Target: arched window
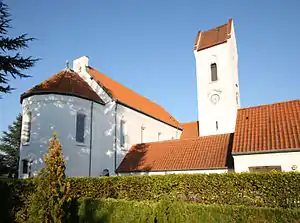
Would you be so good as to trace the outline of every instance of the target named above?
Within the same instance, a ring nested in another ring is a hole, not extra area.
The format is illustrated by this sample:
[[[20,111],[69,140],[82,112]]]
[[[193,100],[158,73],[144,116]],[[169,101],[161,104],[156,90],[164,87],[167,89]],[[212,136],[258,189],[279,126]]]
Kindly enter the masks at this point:
[[[213,82],[218,80],[217,71],[217,64],[216,63],[212,63],[211,66],[211,81]]]

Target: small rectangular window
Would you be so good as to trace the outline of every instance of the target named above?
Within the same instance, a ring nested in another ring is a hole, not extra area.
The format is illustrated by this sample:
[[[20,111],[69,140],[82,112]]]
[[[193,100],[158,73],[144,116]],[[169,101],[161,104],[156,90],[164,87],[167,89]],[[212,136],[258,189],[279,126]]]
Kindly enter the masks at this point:
[[[22,160],[22,173],[24,174],[28,174],[28,162],[29,164],[28,160]]]
[[[31,117],[32,115],[30,111],[29,111],[25,113],[23,117],[23,132],[22,134],[23,142],[26,143],[30,141],[31,124]]]
[[[123,147],[125,146],[125,121],[123,120],[121,120],[120,125],[120,146]]]
[[[76,124],[76,141],[79,142],[83,143],[84,141],[84,135],[85,125],[85,121],[86,115],[81,113],[77,113]]]
[[[161,138],[162,133],[160,132],[158,132],[158,141],[162,139]]]
[[[249,167],[249,171],[252,172],[268,172],[275,171],[280,172],[282,171],[281,166],[252,166],[254,167]]]
[[[218,80],[217,71],[217,67],[216,63],[212,63],[211,66],[211,81],[213,82]]]
[[[145,142],[144,141],[144,133],[145,127],[143,124],[141,127],[141,143]]]
[[[216,129],[218,132],[218,121],[216,121]]]
[[[236,93],[236,103],[238,106],[239,102],[239,96],[237,91]]]

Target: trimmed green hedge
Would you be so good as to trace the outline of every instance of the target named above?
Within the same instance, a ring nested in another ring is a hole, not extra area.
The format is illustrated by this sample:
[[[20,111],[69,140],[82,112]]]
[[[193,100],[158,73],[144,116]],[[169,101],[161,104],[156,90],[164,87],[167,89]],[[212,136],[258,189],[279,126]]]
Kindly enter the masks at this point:
[[[71,185],[71,196],[73,200],[84,198],[91,198],[95,199],[108,198],[142,201],[146,200],[153,201],[158,201],[166,196],[174,200],[181,200],[192,203],[228,205],[240,205],[261,207],[282,208],[300,208],[300,173],[289,172],[291,173],[237,173],[219,174],[179,175],[153,176],[102,177],[92,178],[67,178]],[[14,180],[10,181],[0,181],[0,185],[1,197],[0,202],[1,216],[6,216],[10,219],[19,210],[23,210],[22,214],[26,215],[26,209],[28,197],[34,190],[34,186],[31,180]]]
[[[163,200],[157,203],[151,202],[143,202],[108,199],[99,200],[85,199],[80,202],[78,214],[79,218],[79,222],[87,222],[91,223],[98,222],[104,222],[133,223],[137,222],[150,223],[158,222],[156,223],[172,222],[195,223],[204,222],[227,223],[238,222],[245,223],[260,222],[277,223],[281,222],[283,223],[287,222],[291,223],[300,221],[300,209],[267,208],[221,205],[212,205],[190,204],[179,202],[172,202],[169,200]]]
[[[165,195],[189,202],[193,202],[205,204],[223,204],[242,205],[262,207],[278,207],[289,208],[300,207],[300,173],[289,173],[239,173],[220,174],[178,175],[152,176],[136,176],[116,177],[82,178],[70,178],[72,196],[76,198],[88,197],[91,198],[111,198],[142,201],[143,200],[159,200]]]

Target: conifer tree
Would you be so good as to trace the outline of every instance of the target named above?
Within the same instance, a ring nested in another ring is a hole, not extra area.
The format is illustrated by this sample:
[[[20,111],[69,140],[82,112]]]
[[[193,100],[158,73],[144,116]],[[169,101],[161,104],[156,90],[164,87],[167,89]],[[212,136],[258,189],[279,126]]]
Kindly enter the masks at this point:
[[[51,138],[47,154],[44,155],[44,159],[45,165],[40,171],[37,176],[34,177],[35,184],[37,188],[36,192],[32,196],[30,201],[29,216],[28,222],[43,222],[60,223],[65,222],[69,203],[70,199],[70,183],[66,181],[65,171],[66,169],[66,164],[62,150],[62,147],[60,142],[55,135]]]
[[[17,177],[18,170],[19,156],[20,142],[21,134],[22,118],[21,114],[18,114],[15,121],[10,125],[8,127],[8,131],[4,131],[2,132],[2,136],[0,138],[0,174],[9,174],[9,176],[13,176]]]
[[[22,72],[34,66],[37,60],[37,59],[30,56],[28,57],[23,57],[18,51],[23,49],[28,48],[28,43],[35,39],[27,36],[27,34],[23,34],[19,36],[15,37],[8,37],[8,29],[12,27],[10,26],[11,20],[11,15],[9,12],[8,6],[1,1],[0,4],[0,93],[10,93],[13,89],[9,84],[10,78],[16,79],[16,77],[25,78],[29,77],[29,75]]]

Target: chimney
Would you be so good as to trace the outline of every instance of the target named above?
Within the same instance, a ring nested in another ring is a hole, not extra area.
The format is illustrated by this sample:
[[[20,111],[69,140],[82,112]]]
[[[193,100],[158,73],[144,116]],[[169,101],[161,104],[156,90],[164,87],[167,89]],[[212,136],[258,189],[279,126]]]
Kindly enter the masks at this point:
[[[84,70],[87,65],[88,67],[88,62],[89,58],[86,56],[82,56],[74,60],[73,61],[73,70],[76,72],[80,72],[83,68]]]

